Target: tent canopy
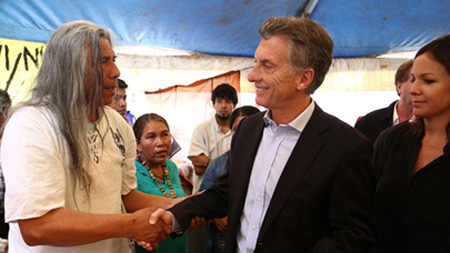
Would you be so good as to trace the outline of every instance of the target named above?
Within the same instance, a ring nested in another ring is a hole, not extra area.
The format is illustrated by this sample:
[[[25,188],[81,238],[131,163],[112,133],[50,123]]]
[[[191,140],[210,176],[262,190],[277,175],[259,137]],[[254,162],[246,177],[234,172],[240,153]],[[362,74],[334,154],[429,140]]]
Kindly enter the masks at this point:
[[[54,30],[60,25],[68,21],[85,19],[111,29],[115,35],[115,40],[117,45],[159,47],[185,50],[215,55],[252,57],[260,39],[258,29],[267,18],[275,16],[299,16],[306,11],[311,12],[310,18],[318,22],[328,30],[335,44],[334,57],[361,57],[393,51],[416,50],[434,38],[450,33],[450,1],[446,0],[423,1],[419,0],[377,1],[335,0],[248,0],[234,1],[216,0],[212,1],[196,0],[181,1],[177,0],[100,0],[92,1],[70,0],[0,0],[0,37],[40,42],[46,42]]]

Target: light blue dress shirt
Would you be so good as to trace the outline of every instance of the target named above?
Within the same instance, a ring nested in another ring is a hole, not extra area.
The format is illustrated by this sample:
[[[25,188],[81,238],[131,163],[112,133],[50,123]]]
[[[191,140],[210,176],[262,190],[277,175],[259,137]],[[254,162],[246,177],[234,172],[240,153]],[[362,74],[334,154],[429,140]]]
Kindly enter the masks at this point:
[[[238,252],[254,252],[261,227],[273,194],[286,164],[303,130],[311,117],[315,107],[315,103],[311,101],[310,105],[298,116],[291,123],[277,125],[270,117],[270,111],[268,111],[264,117],[264,121],[265,125],[262,138],[257,152],[252,170],[243,211],[241,216],[240,229],[237,236]]]

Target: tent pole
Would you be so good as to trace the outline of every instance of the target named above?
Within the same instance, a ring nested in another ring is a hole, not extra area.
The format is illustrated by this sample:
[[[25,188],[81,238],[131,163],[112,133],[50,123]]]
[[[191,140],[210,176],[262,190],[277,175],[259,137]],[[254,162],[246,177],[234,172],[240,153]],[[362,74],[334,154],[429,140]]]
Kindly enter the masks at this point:
[[[300,10],[297,12],[297,16],[299,16],[303,18],[309,18],[311,14],[314,10],[319,0],[309,0],[306,4],[305,8],[301,11]]]

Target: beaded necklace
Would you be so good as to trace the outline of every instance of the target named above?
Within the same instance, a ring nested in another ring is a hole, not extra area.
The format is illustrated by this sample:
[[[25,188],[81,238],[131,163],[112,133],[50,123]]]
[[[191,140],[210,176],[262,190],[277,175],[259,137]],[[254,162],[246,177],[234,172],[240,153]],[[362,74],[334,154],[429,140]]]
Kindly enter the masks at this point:
[[[155,183],[163,194],[168,198],[175,198],[178,196],[177,195],[170,180],[168,169],[165,163],[162,164],[163,168],[163,181],[165,177],[165,181],[166,180],[169,187],[170,191],[171,194],[167,193],[161,185],[149,166],[147,166],[147,162],[143,161],[140,159],[138,159],[142,161],[139,161],[144,167],[148,169],[150,176]]]

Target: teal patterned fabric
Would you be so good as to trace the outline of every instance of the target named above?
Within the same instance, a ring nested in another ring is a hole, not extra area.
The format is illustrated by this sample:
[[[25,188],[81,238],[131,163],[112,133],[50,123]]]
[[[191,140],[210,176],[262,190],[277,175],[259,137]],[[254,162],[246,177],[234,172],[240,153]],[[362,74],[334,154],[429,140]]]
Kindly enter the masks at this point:
[[[135,160],[136,169],[137,187],[136,189],[142,192],[150,194],[164,197],[164,195],[150,176],[149,172],[142,164]],[[187,237],[186,233],[180,237],[175,238],[169,237],[160,245],[159,249],[150,252],[165,252],[182,253],[188,252],[187,245]],[[180,183],[179,174],[178,169],[175,163],[168,159],[167,158],[166,163],[169,173],[170,180],[177,195],[177,197],[182,197],[187,195],[184,192]],[[139,253],[149,252],[143,248],[136,244],[136,252]],[[162,185],[163,189],[171,195],[169,186],[165,180],[164,185]]]

